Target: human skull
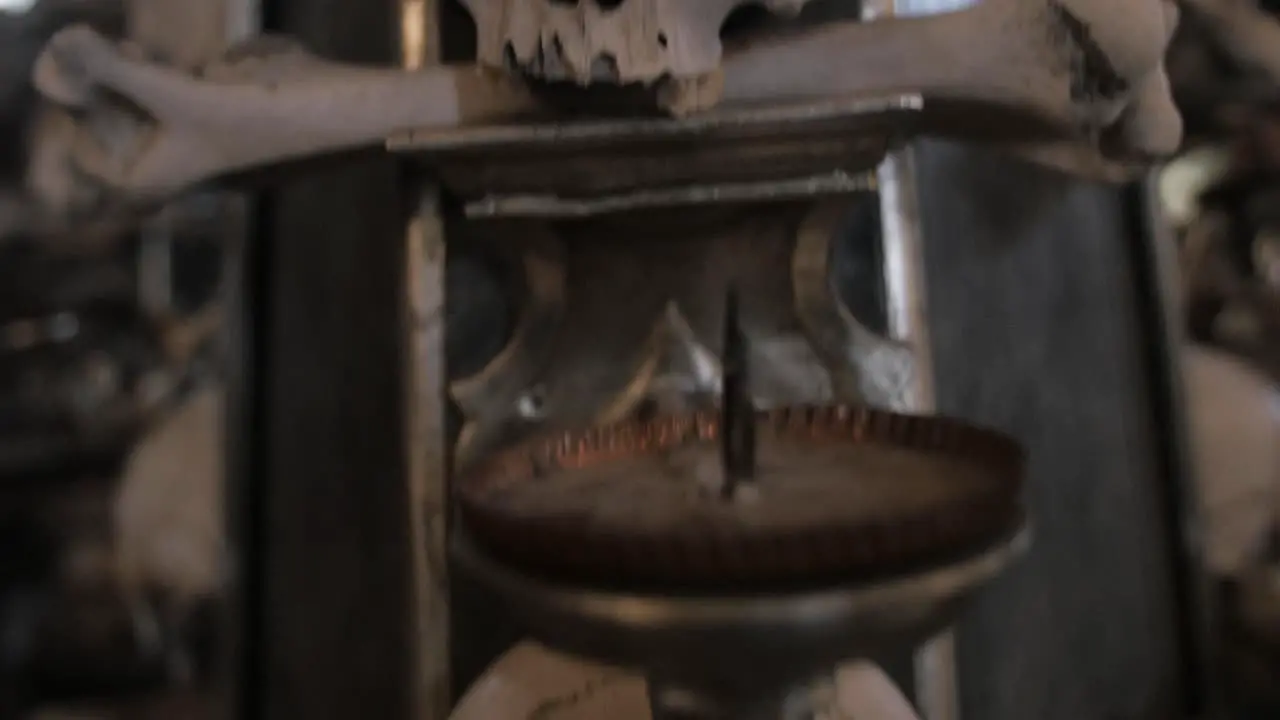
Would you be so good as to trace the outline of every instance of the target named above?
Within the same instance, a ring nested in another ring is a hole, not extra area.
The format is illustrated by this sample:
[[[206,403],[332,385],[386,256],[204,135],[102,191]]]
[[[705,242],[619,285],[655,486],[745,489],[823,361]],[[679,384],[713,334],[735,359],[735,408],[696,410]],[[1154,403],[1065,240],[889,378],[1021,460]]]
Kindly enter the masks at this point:
[[[721,55],[720,31],[726,19],[739,7],[757,4],[779,14],[796,14],[809,0],[462,0],[476,22],[478,37],[478,61],[483,65],[509,70],[550,81],[571,81],[585,86],[593,83],[628,84],[651,84],[664,79],[687,81],[707,76],[717,70]]]

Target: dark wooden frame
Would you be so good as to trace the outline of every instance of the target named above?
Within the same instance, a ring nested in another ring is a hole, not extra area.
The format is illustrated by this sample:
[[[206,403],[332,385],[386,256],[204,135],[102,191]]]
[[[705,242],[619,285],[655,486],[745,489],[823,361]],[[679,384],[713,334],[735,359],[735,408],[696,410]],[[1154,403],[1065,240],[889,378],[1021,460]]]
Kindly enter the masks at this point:
[[[1108,454],[1107,474],[1143,500],[1094,518],[1112,487],[1091,477],[1049,472],[1032,490],[1042,511],[1037,556],[986,595],[960,628],[963,711],[982,720],[1191,717],[1208,696],[1186,695],[1179,687],[1204,688],[1204,604],[1184,534],[1189,512],[1168,294],[1136,194],[1067,182],[981,154],[930,144],[922,148],[922,196],[932,304],[939,400],[942,410],[1005,426],[1032,445],[1033,471],[1075,452]],[[393,160],[378,153],[306,178],[262,199],[241,276],[240,368],[232,382],[233,525],[239,572],[235,595],[234,708],[236,718],[406,718],[413,713],[415,692],[413,572],[407,512],[403,309],[405,184]],[[293,34],[321,53],[342,60],[395,63],[396,7],[390,0],[283,0],[267,6],[265,29]],[[1102,612],[1108,627],[1155,621],[1172,639],[1163,643],[1155,629],[1143,636],[1150,647],[1115,665],[1112,679],[1088,676],[1093,658],[1059,635],[1076,630],[1090,636],[1088,612]],[[1088,387],[1102,381],[1123,402],[1090,410],[1134,447],[1066,443],[1082,419],[1069,413],[1028,419],[1024,403],[1047,413],[1055,406],[1052,393]],[[1134,563],[1104,567],[1092,578],[1115,586],[1109,594],[1075,586],[1084,575],[1071,569],[1072,542],[1091,549],[1128,541],[1137,526],[1154,569],[1150,586],[1129,574]],[[1071,354],[1039,373],[1036,398],[1017,397],[1009,375],[1034,373],[1026,363],[990,366],[1002,353]],[[1054,317],[1074,303],[1087,304],[1102,328],[1091,350],[1112,358],[1093,368],[1070,365],[1091,326],[1086,320]],[[1139,662],[1163,655],[1173,659],[1152,675]],[[1059,658],[1026,655],[1038,642],[1062,653]],[[1071,502],[1084,503],[1076,518],[1052,515]],[[1086,483],[1078,493],[1060,485]]]

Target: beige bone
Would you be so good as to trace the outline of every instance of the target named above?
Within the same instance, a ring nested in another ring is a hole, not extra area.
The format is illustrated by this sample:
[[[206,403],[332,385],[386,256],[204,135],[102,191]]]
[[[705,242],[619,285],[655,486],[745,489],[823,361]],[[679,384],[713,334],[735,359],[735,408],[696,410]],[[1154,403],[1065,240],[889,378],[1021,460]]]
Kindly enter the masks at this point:
[[[752,101],[790,97],[866,94],[908,90],[921,92],[935,132],[986,128],[996,141],[1008,141],[1019,133],[1037,131],[1036,123],[1065,136],[1093,140],[1107,159],[1142,162],[1174,152],[1181,141],[1181,120],[1171,98],[1163,66],[1164,53],[1177,22],[1177,6],[1166,0],[989,0],[971,8],[941,15],[830,25],[802,35],[773,39],[727,58],[724,69],[725,101]]]
[[[1170,97],[1161,59],[1177,17],[1168,0],[989,0],[975,8],[945,15],[832,25],[778,38],[730,53],[722,70],[726,101],[761,102],[793,98],[920,91],[925,97],[930,132],[1007,144],[1029,158],[1088,176],[1117,179],[1178,147],[1182,125]],[[349,66],[317,59],[294,46],[261,41],[205,68],[198,76],[144,60],[82,26],[55,35],[36,65],[36,86],[59,108],[48,116],[64,130],[37,135],[53,146],[33,153],[44,164],[29,169],[36,195],[66,211],[101,214],[104,206],[122,202],[148,207],[201,182],[236,173],[379,143],[397,129],[492,121],[529,109],[533,102],[520,86],[470,68],[431,68],[414,72]],[[1021,137],[1010,132],[1029,127],[1037,131]]]
[[[35,83],[43,95],[80,116],[72,133],[63,133],[58,141],[67,152],[40,152],[47,166],[28,170],[33,177],[56,178],[79,190],[60,193],[73,207],[86,205],[84,185],[99,185],[118,196],[143,205],[166,200],[175,193],[209,179],[256,168],[378,144],[393,131],[414,126],[455,125],[471,117],[495,117],[509,107],[526,107],[524,95],[508,84],[470,69],[436,69],[414,72],[359,67],[323,61],[283,42],[260,41],[230,54],[226,60],[207,67],[199,77],[135,57],[83,25],[63,31],[52,39],[36,64]]]

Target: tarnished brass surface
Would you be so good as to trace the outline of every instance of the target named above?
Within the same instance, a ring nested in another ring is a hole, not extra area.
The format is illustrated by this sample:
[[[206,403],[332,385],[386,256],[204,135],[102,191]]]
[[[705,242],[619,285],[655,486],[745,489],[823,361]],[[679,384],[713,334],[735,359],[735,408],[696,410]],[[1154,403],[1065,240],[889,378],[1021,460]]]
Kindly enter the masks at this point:
[[[778,584],[839,582],[897,572],[926,563],[944,561],[1009,533],[1021,520],[1021,454],[1015,443],[1000,435],[945,419],[902,415],[851,406],[779,408],[756,417],[758,466],[750,478],[731,483],[719,455],[723,421],[718,413],[702,412],[558,433],[498,454],[458,480],[456,491],[467,530],[479,545],[515,567],[594,585],[690,589],[767,588]]]

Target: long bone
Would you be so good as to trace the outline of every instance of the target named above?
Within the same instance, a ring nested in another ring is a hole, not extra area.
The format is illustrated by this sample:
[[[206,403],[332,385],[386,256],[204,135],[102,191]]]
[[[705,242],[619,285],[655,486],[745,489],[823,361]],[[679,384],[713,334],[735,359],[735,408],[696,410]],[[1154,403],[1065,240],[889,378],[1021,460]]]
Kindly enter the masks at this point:
[[[984,134],[1032,159],[1085,175],[1118,180],[1132,167],[1175,150],[1181,136],[1181,122],[1171,101],[1160,60],[1177,18],[1173,3],[1163,0],[1026,0],[991,0],[972,9],[941,16],[833,25],[757,44],[729,54],[722,70],[726,101],[758,102],[800,97],[922,91],[932,132],[971,139]],[[64,207],[100,212],[105,200],[150,205],[207,179],[379,143],[397,129],[493,121],[529,110],[534,103],[520,86],[470,68],[434,68],[413,72],[348,66],[317,59],[294,46],[262,41],[233,53],[196,76],[141,59],[82,26],[56,35],[36,65],[36,87],[59,108],[49,115],[67,130],[49,134],[51,150],[35,153],[45,164],[30,169],[39,196],[59,200]],[[1016,137],[1006,133],[1016,125],[1034,125],[1045,133]]]
[[[418,126],[455,125],[473,118],[491,118],[529,105],[525,95],[510,84],[467,68],[437,68],[412,73],[339,64],[321,60],[284,41],[263,39],[233,51],[224,60],[206,67],[200,78],[132,55],[83,25],[63,31],[52,39],[37,63],[33,79],[42,95],[78,117],[73,137],[61,139],[68,156],[45,152],[47,164],[68,163],[61,167],[32,168],[28,174],[59,178],[83,174],[83,181],[71,185],[98,184],[121,197],[143,205],[162,202],[175,193],[209,179],[270,165],[378,144],[395,130]],[[73,204],[91,204],[64,191]]]
[[[1106,157],[1142,161],[1174,152],[1181,140],[1181,120],[1171,98],[1163,66],[1163,57],[1177,22],[1177,6],[1168,0],[989,0],[968,9],[942,15],[829,25],[801,35],[774,38],[727,57],[723,68],[725,102],[802,97],[878,93],[909,90],[923,94],[931,131],[949,134],[957,127],[986,127],[998,141],[1016,137],[1011,133],[1049,130],[1053,135],[1095,139]]]

